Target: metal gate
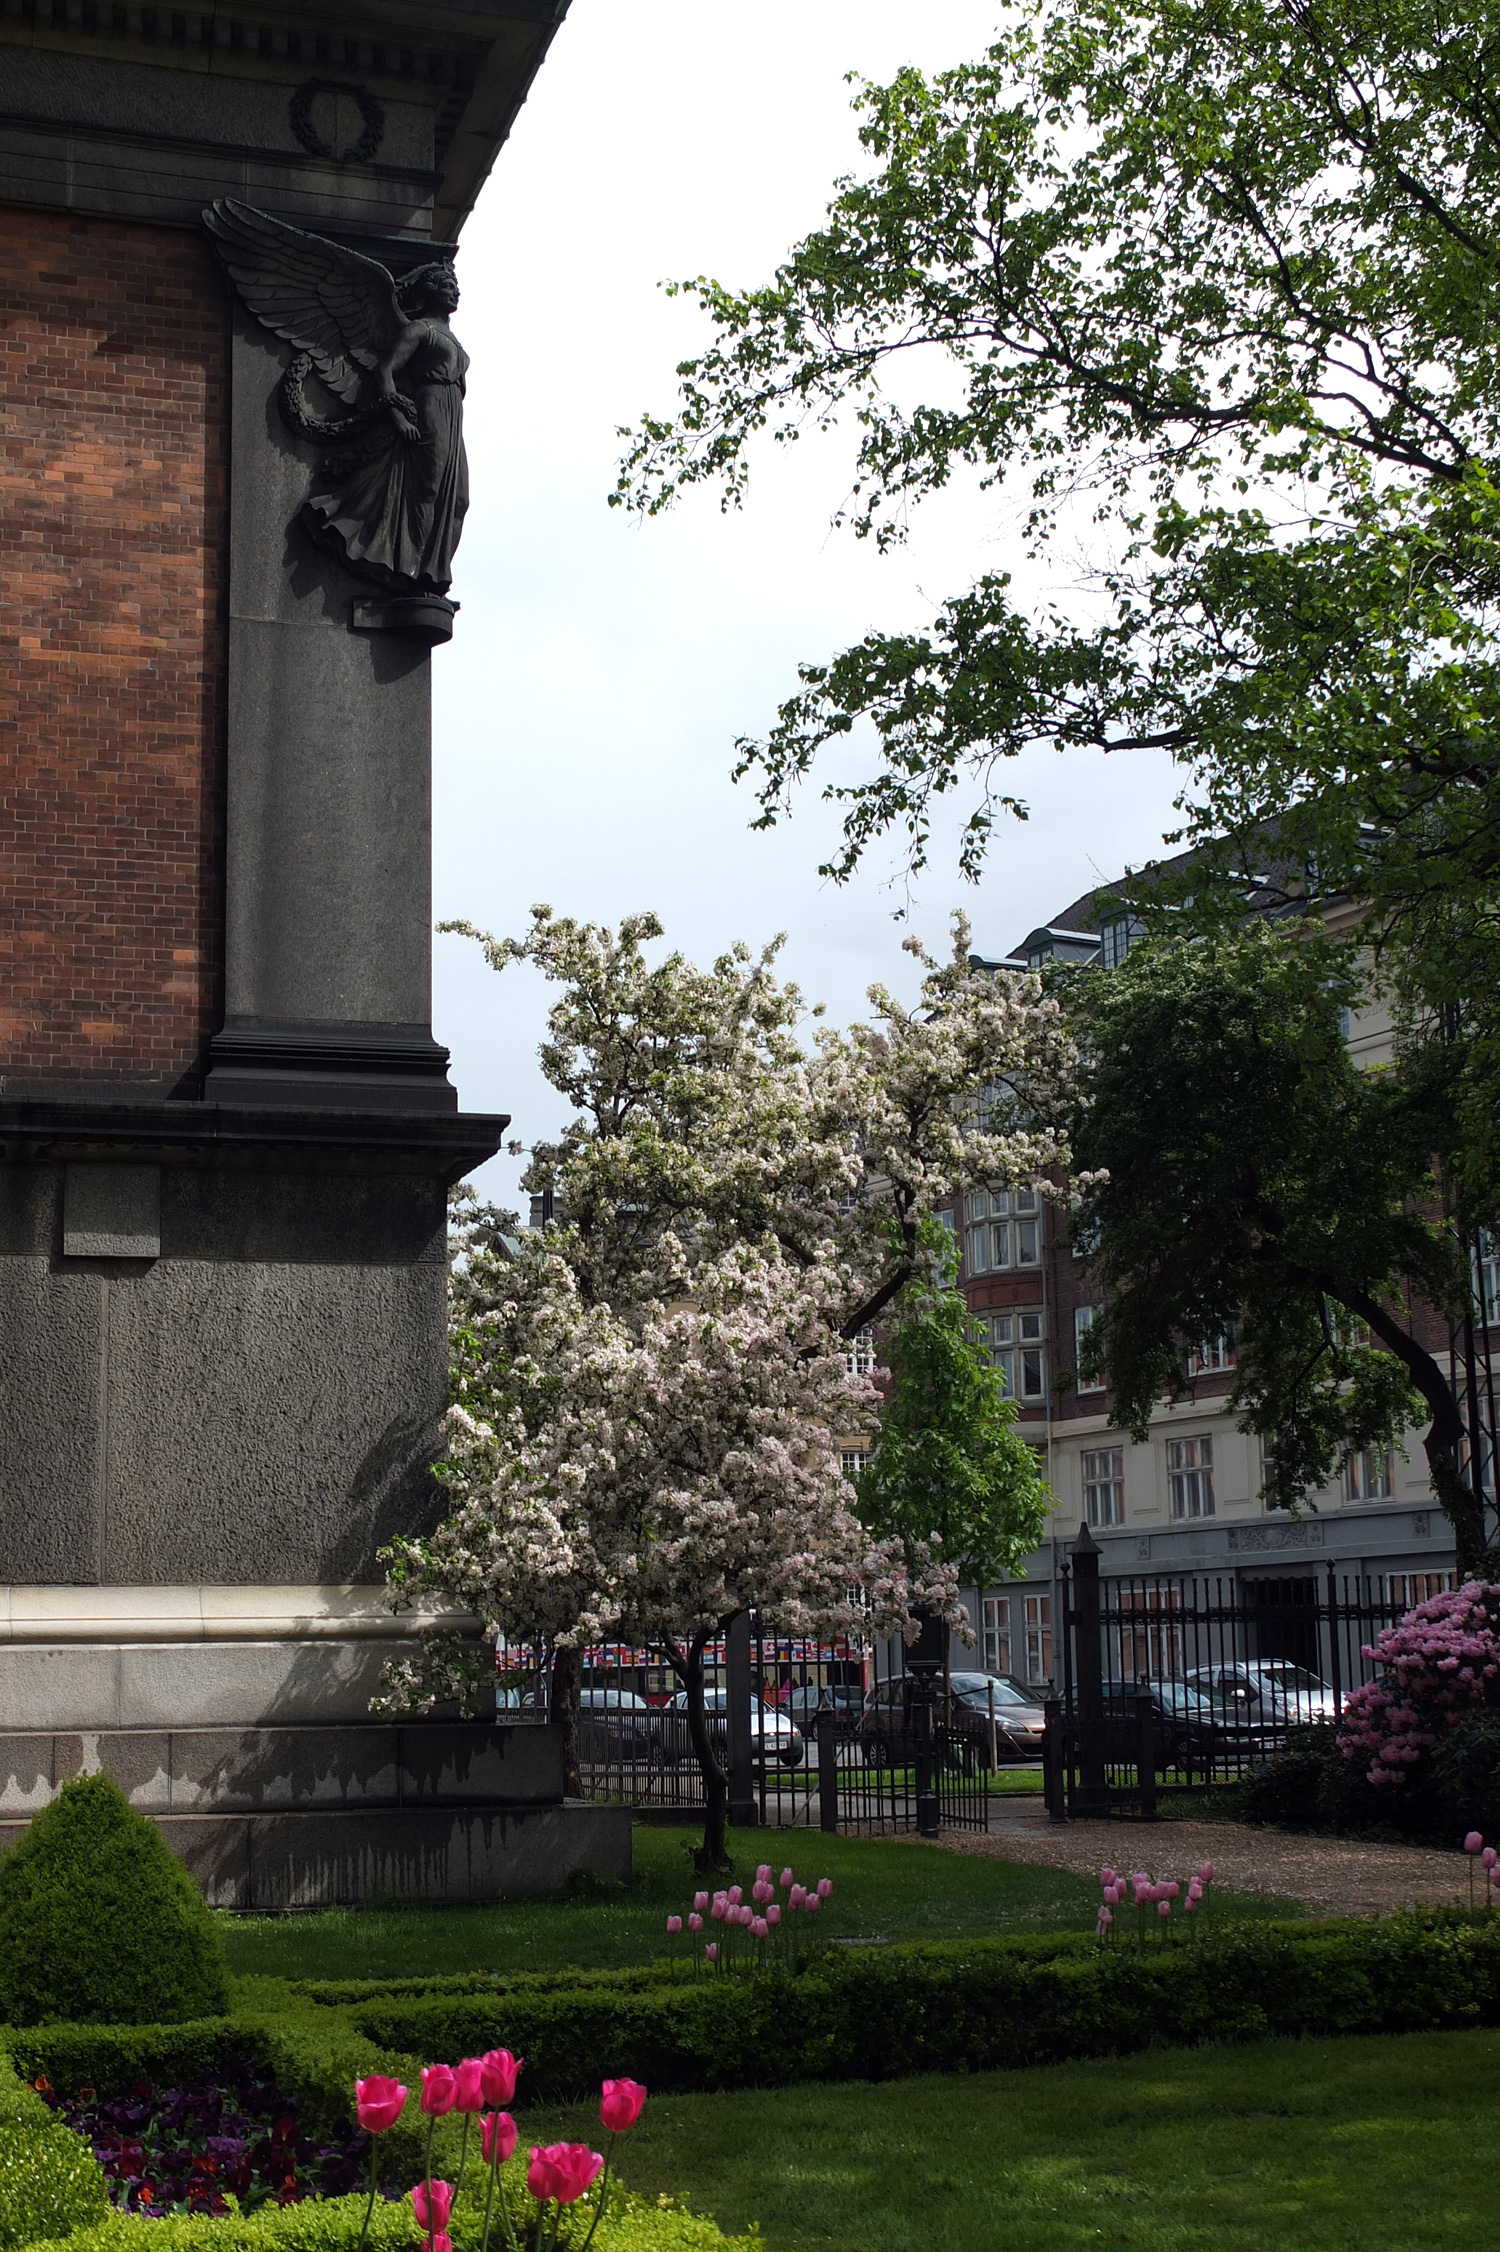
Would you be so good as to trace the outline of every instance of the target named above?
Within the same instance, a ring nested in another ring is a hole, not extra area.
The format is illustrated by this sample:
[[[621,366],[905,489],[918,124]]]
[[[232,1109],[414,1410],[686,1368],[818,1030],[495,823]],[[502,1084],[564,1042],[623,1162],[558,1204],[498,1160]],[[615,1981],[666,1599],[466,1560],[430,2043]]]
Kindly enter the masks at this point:
[[[1121,1811],[1152,1814],[1160,1797],[1237,1784],[1279,1749],[1296,1726],[1337,1721],[1349,1691],[1372,1678],[1376,1669],[1366,1652],[1382,1630],[1402,1618],[1408,1603],[1378,1580],[1311,1571],[1272,1577],[1175,1576],[1100,1578],[1098,1547],[1084,1528],[1063,1574],[1063,1693],[1047,1701],[1046,1798],[1053,1817]]]

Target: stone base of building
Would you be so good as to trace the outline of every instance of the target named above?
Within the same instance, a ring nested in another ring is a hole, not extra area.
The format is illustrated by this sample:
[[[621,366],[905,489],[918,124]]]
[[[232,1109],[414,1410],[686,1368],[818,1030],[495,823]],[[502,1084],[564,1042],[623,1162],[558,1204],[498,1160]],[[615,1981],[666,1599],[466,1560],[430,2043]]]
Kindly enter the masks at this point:
[[[156,1825],[216,1908],[266,1912],[383,1903],[457,1904],[516,1897],[562,1897],[580,1873],[628,1884],[632,1871],[629,1809],[563,1802],[560,1733],[549,1726],[427,1721],[389,1723],[365,1721],[331,1725],[15,1731],[0,1737],[0,1851],[17,1842],[30,1818],[71,1777],[103,1769]]]

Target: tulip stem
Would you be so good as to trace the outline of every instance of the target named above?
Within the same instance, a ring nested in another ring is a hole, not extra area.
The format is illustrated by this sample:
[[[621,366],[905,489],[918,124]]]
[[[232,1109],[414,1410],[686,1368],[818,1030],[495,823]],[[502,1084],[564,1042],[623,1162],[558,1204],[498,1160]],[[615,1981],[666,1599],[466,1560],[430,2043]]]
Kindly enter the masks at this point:
[[[362,2252],[367,2238],[376,2195],[378,2150],[379,2146],[378,2136],[372,2132],[370,2139],[371,2166],[370,2189],[360,2237],[356,2252]]]
[[[428,2213],[428,2252],[435,2252],[436,2220],[432,2194],[431,2156],[435,2117],[433,2113],[429,2111],[424,2164],[424,2168]]]
[[[454,2196],[455,2206],[462,2196],[467,2160],[467,2146],[469,2138],[471,2122],[471,2115],[465,2111],[464,2118],[460,2162]]]
[[[593,2220],[579,2252],[588,2252],[604,2211],[611,2168],[615,2136],[612,2131],[600,2184],[599,2200]]]

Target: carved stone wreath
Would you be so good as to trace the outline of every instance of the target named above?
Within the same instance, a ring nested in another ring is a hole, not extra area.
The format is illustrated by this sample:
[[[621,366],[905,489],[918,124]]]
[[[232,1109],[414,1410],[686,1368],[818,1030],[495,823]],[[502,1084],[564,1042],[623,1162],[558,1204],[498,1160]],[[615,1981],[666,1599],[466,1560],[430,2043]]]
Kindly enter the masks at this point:
[[[308,154],[340,165],[365,163],[373,158],[381,143],[385,127],[385,113],[380,103],[364,89],[355,85],[315,78],[300,86],[291,97],[289,117],[293,134]],[[318,94],[346,94],[354,99],[364,123],[364,131],[348,151],[338,151],[322,139],[312,122],[312,106]]]

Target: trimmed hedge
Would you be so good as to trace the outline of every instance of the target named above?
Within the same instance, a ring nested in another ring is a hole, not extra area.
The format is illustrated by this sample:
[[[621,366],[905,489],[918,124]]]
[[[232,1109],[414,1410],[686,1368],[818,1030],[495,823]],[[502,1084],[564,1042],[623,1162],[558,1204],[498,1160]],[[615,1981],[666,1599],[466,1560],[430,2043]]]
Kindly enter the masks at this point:
[[[9,2057],[0,2052],[0,2252],[92,2225],[110,2211],[103,2174],[87,2142],[58,2122],[43,2097],[21,2081]]]
[[[143,2024],[196,2019],[228,2006],[228,1981],[222,1937],[193,1879],[172,1855],[155,1826],[128,1801],[103,1772],[68,1780],[0,1862],[0,2013],[14,2025],[83,2018]]]
[[[1370,2033],[1500,2023],[1500,1920],[1446,1913],[1331,1923],[1231,1925],[1195,1933],[1193,1941],[1136,1948],[1075,1937],[918,1944],[832,1957],[795,1979],[664,1981],[633,1991],[582,1982],[549,1992],[517,1990],[491,1998],[452,1996],[360,2004],[347,2013],[373,2042],[428,2059],[453,2058],[503,2044],[525,2055],[527,2101],[564,2101],[589,2094],[603,2075],[631,2074],[661,2092],[1026,2066],[1172,2045],[1288,2034]]]

